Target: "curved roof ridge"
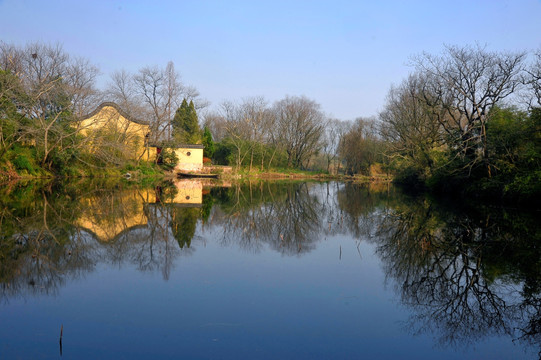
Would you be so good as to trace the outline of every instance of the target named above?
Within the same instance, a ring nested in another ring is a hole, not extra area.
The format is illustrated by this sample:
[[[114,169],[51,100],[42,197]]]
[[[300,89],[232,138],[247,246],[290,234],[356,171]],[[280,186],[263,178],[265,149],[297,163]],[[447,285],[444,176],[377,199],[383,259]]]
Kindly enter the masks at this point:
[[[90,234],[94,239],[100,243],[112,243],[116,241],[121,236],[133,230],[139,229],[143,229],[148,227],[148,223],[146,224],[139,224],[133,225],[124,229],[117,234],[113,237],[109,239],[103,239],[92,230],[89,228],[83,226],[79,226],[80,229],[82,229]]]
[[[118,111],[120,115],[132,122],[137,123],[143,125],[150,125],[150,123],[146,121],[135,118],[130,115],[123,110],[119,105],[114,102],[106,101],[107,102],[102,102],[95,110],[88,114],[83,116],[81,120],[85,120],[94,116],[102,110],[103,108],[108,106],[113,108]]]

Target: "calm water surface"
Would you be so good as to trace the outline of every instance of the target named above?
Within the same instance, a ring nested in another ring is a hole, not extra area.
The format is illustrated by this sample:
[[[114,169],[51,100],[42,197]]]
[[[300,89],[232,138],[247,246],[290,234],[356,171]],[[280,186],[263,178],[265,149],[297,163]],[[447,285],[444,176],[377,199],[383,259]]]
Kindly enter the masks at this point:
[[[126,183],[106,184],[85,183],[65,185],[12,184],[0,189],[0,358],[132,359],[136,358],[257,359],[397,359],[536,359],[541,348],[541,249],[538,213],[485,208],[459,209],[420,198],[407,198],[386,185],[375,187],[346,183],[319,183],[263,182],[236,184],[183,181],[146,187]]]

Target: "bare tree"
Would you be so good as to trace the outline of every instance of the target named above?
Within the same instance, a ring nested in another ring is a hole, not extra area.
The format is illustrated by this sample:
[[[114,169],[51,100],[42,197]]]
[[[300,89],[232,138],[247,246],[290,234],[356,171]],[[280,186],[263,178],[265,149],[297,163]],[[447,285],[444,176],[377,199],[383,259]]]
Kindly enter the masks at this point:
[[[339,145],[340,157],[345,160],[346,166],[346,172],[351,175],[359,173],[369,174],[370,170],[370,166],[377,162],[381,154],[379,147],[379,142],[377,138],[377,130],[374,118],[357,118],[353,123],[349,129],[343,136]]]
[[[428,78],[425,95],[425,102],[432,107],[439,106],[447,113],[441,124],[451,137],[455,139],[454,144],[466,160],[470,158],[469,164],[470,168],[479,160],[483,161],[490,177],[490,165],[488,161],[486,126],[489,110],[494,106],[515,92],[521,84],[520,74],[523,70],[526,53],[522,52],[512,53],[508,52],[504,53],[490,52],[478,45],[474,47],[446,46],[443,55],[439,56],[424,54],[414,59],[416,70]]]
[[[81,144],[75,136],[81,131],[77,116],[84,112],[91,100],[97,93],[94,86],[96,77],[98,73],[97,69],[86,60],[81,58],[72,59],[65,53],[60,45],[46,45],[35,43],[22,48],[4,44],[0,48],[1,53],[0,58],[4,70],[12,73],[18,78],[25,95],[25,105],[19,107],[17,112],[29,120],[25,124],[21,124],[19,129],[34,143],[38,152],[38,157],[42,166],[51,166],[50,155],[55,151],[58,155],[67,156],[69,149],[81,148]]]
[[[12,74],[10,70],[2,70],[6,68],[0,67],[0,158],[3,157],[7,150],[11,148],[14,144],[22,139],[26,135],[21,131],[21,126],[25,119],[23,114],[18,111],[18,109],[25,107],[27,101],[24,90],[19,78]]]
[[[265,148],[268,138],[268,134],[273,121],[273,117],[267,106],[267,101],[262,96],[243,99],[241,110],[243,121],[247,122],[249,134],[247,134],[250,142],[250,162],[249,169],[252,170],[254,157],[254,153],[257,147],[261,148],[261,162],[263,166],[266,151]]]
[[[325,128],[323,145],[322,149],[325,157],[326,163],[326,168],[327,172],[331,172],[331,165],[339,156],[340,145],[349,125],[345,122],[337,119],[330,119],[327,123]],[[340,169],[340,165],[341,161],[338,161],[338,166],[334,170],[336,174]]]
[[[12,44],[10,44],[0,41],[0,69],[7,71],[14,75],[18,77],[22,74],[23,70],[23,57],[24,51]]]
[[[272,141],[270,133],[272,124],[274,120],[273,115],[267,105],[267,102],[262,96],[254,97],[244,98],[240,104],[229,102],[224,102],[221,107],[221,116],[215,116],[208,118],[214,121],[213,128],[223,127],[225,135],[235,148],[236,152],[236,166],[240,167],[245,160],[249,157],[249,167],[250,171],[254,165],[254,157],[257,150],[261,158],[261,167],[263,167],[267,153],[267,145]]]
[[[101,102],[101,95],[94,86],[96,79],[99,74],[99,71],[97,67],[90,63],[88,59],[77,57],[68,63],[66,70],[67,73],[66,80],[67,91],[71,94],[71,102],[73,107],[73,111],[77,118],[79,118],[91,112],[95,107],[96,103]]]
[[[427,96],[425,91],[426,81],[421,74],[412,74],[397,87],[392,87],[389,92],[384,110],[379,115],[381,122],[381,134],[389,146],[387,154],[390,158],[414,167],[420,169],[426,168],[430,170],[435,164],[431,156],[431,151],[442,144],[441,119],[445,118],[445,112],[439,107],[430,107],[422,96]]]
[[[171,79],[171,76],[175,76],[174,72],[167,72],[161,69],[156,66],[152,67],[148,66],[140,69],[138,73],[133,79],[136,93],[141,100],[146,106],[146,112],[145,117],[151,124],[152,140],[155,142],[162,139],[167,139],[166,135],[169,128],[169,124],[172,117],[171,109],[174,102],[179,100],[174,96],[178,93],[177,89],[180,85],[176,79]]]
[[[111,74],[111,79],[105,91],[106,97],[120,106],[123,111],[130,116],[138,118],[142,118],[143,107],[136,99],[136,93],[132,75],[123,69],[115,72]]]
[[[212,135],[214,141],[219,142],[223,140],[226,136],[226,119],[221,113],[214,111],[209,112],[204,112],[202,118],[203,116],[203,128],[208,128]]]
[[[525,78],[525,82],[528,88],[531,92],[531,97],[530,106],[536,106],[541,107],[541,49],[538,49],[534,55],[534,61],[527,69]]]
[[[287,97],[275,103],[273,109],[276,119],[276,131],[279,143],[283,146],[287,153],[288,157],[288,166],[301,167],[305,165],[312,155],[316,154],[322,148],[322,142],[325,125],[325,117],[320,110],[320,105],[315,102],[303,96],[299,97]]]
[[[175,70],[174,63],[170,61],[164,69],[157,66],[147,66],[140,69],[137,73],[133,75],[123,70],[113,73],[106,93],[109,98],[119,104],[126,113],[137,118],[143,119],[151,124],[151,142],[170,141],[172,137],[172,131],[171,122],[183,99],[194,101],[195,109],[201,109],[207,106],[207,102],[199,98],[199,92],[193,87],[184,85],[181,81],[180,75]]]
[[[249,143],[251,131],[249,122],[244,119],[242,107],[232,102],[225,102],[221,104],[221,112],[222,116],[225,121],[225,132],[228,139],[235,148],[236,152],[235,156],[236,160],[236,167],[240,168],[245,158],[248,154],[250,150],[250,143]]]

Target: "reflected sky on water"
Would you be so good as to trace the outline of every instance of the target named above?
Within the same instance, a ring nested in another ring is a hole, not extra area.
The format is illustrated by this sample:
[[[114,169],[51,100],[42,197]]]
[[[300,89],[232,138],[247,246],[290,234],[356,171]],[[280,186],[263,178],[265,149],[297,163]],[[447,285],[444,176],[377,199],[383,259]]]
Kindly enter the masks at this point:
[[[362,185],[350,183],[284,182],[217,183],[205,181],[184,181],[143,187],[128,183],[11,184],[0,191],[2,210],[0,217],[0,358],[239,358],[353,358],[478,359],[537,358],[541,340],[540,232],[535,213],[485,208],[458,208],[420,198],[409,198],[387,185]],[[62,354],[59,340],[62,327]]]

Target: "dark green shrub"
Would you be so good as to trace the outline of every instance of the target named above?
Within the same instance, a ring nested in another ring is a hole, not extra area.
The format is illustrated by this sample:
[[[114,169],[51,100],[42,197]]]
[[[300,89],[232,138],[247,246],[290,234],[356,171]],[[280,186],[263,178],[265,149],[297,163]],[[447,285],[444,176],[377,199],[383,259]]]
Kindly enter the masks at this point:
[[[20,171],[26,170],[28,173],[34,175],[35,173],[34,167],[32,166],[32,162],[24,155],[19,155],[15,157],[15,158],[12,162],[16,169]]]

